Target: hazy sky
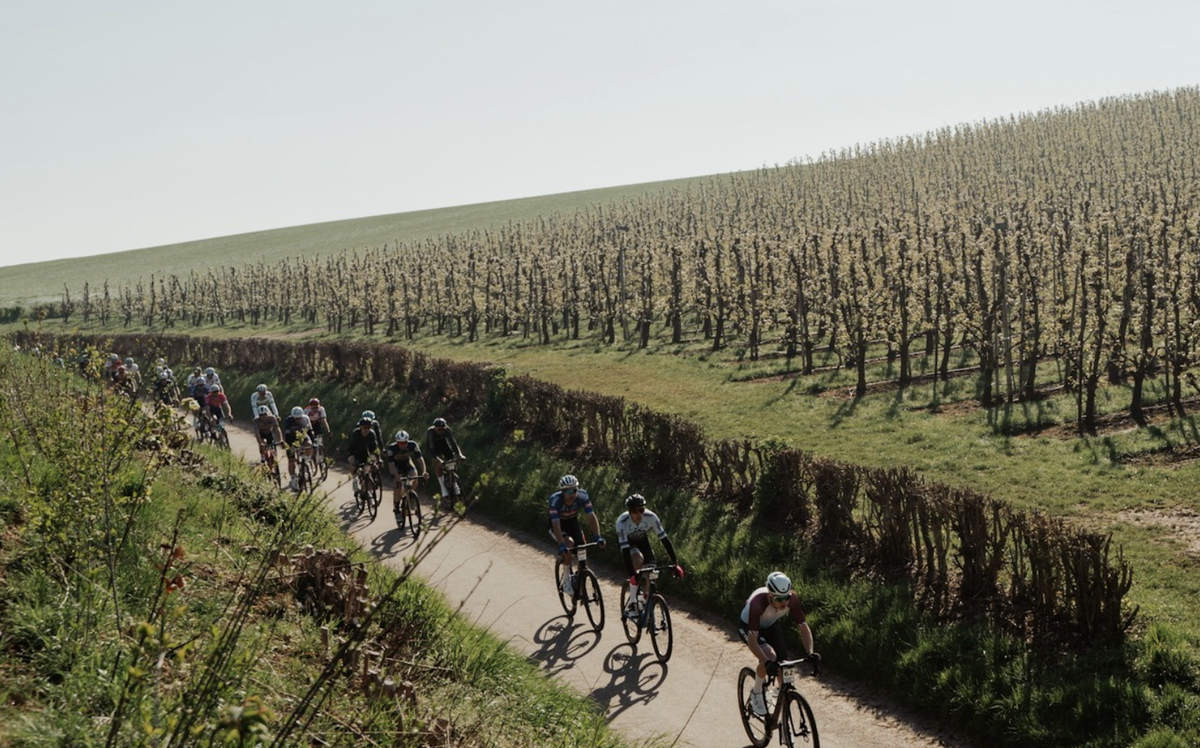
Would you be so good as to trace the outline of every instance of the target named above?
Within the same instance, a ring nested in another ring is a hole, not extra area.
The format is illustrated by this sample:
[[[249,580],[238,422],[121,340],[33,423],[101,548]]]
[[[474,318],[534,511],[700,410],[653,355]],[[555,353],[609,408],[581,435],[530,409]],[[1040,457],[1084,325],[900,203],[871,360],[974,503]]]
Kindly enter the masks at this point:
[[[742,170],[790,162],[859,143],[1114,96],[1200,84],[1200,3],[1167,0],[966,2],[809,0],[469,1],[350,0],[343,2],[52,0],[5,3],[0,11],[0,265],[116,251],[293,225]]]

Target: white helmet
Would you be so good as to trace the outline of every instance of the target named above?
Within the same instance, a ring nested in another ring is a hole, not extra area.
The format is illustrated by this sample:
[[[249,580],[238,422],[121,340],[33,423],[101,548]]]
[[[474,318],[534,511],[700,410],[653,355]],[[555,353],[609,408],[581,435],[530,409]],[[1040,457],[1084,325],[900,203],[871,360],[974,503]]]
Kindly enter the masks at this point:
[[[291,411],[291,417],[298,417],[304,415],[303,407],[298,406],[294,406]]]
[[[215,369],[212,367],[207,367],[204,371],[205,377],[211,377],[215,375]]]
[[[578,489],[579,485],[579,481],[575,475],[568,474],[561,477],[559,483],[559,489]]]
[[[401,430],[395,433],[395,440],[398,442],[407,442],[409,439],[409,433],[403,430]]]
[[[266,384],[258,384],[255,390],[259,393],[266,393],[268,388]]]
[[[790,593],[793,588],[792,582],[786,575],[779,571],[773,571],[768,576],[766,580],[766,588],[771,595],[775,595],[782,596]]]
[[[257,409],[258,415],[266,415],[270,413],[270,408],[266,405],[260,405]]]

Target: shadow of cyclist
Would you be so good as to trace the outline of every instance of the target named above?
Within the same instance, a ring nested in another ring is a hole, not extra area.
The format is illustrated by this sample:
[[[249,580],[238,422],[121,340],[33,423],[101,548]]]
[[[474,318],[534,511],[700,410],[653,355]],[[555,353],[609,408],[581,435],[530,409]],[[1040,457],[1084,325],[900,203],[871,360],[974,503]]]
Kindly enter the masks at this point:
[[[653,653],[648,651],[639,653],[633,645],[626,643],[613,648],[605,659],[604,670],[610,677],[609,682],[593,689],[588,696],[607,712],[609,722],[630,708],[651,703],[657,697],[659,689],[665,681],[668,673],[667,665],[659,661]]]
[[[370,551],[374,556],[384,559],[397,557],[413,548],[419,542],[412,538],[411,534],[393,527],[385,532],[373,538],[370,544]]]
[[[533,636],[533,642],[539,647],[529,657],[549,673],[554,674],[570,668],[574,662],[594,650],[599,645],[600,635],[591,626],[579,623],[564,615],[560,615],[550,619],[540,626]]]

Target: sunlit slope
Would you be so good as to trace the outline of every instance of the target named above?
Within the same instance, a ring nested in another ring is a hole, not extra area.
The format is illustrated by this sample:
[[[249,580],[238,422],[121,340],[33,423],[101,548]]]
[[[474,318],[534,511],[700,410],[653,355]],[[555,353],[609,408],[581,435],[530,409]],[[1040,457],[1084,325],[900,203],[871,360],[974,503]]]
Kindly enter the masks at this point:
[[[77,295],[86,280],[94,293],[100,293],[106,279],[114,295],[122,282],[160,272],[186,277],[191,271],[216,266],[241,266],[259,261],[271,264],[288,257],[330,254],[346,249],[373,248],[399,241],[413,241],[514,222],[615,202],[646,193],[685,187],[691,183],[718,177],[696,177],[453,207],[303,225],[92,256],[0,267],[0,304],[8,305],[60,300],[65,283]]]

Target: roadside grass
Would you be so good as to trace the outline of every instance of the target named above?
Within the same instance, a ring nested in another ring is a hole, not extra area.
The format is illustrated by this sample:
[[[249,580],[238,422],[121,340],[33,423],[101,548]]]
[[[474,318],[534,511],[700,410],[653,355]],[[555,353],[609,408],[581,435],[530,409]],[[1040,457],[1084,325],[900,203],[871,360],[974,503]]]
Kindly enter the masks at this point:
[[[304,501],[270,489],[230,454],[202,447],[199,463],[170,446],[170,432],[157,431],[134,410],[90,391],[72,376],[29,359],[0,352],[0,466],[0,673],[0,745],[17,747],[114,745],[180,745],[364,745],[423,746],[446,743],[468,746],[621,746],[594,703],[542,677],[536,667],[492,637],[469,626],[434,592],[376,563],[347,540],[319,497]],[[368,587],[381,602],[369,629],[361,630],[301,601],[283,577],[265,572],[274,553],[292,553],[306,547],[344,549],[369,568]],[[378,667],[402,686],[397,698],[365,693],[357,667],[341,655],[356,652],[361,638],[363,651],[376,650]],[[132,449],[109,461],[94,437],[117,428],[150,451]],[[61,444],[74,461],[49,463],[33,443]],[[306,709],[305,695],[324,674],[333,680]],[[302,730],[281,737],[290,717],[299,715]],[[55,402],[70,402],[69,418],[60,418]]]

